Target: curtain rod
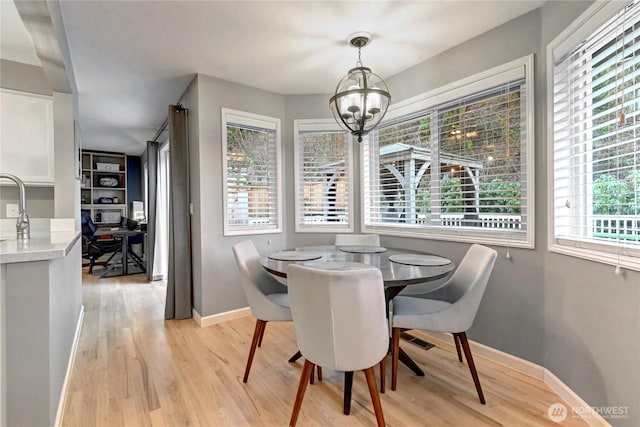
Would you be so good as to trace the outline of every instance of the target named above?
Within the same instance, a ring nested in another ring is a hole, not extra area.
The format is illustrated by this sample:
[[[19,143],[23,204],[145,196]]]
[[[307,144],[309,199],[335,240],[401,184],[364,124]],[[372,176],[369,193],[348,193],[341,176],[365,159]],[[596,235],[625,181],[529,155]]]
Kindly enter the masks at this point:
[[[168,126],[168,116],[167,119],[166,117],[158,130],[152,140],[153,142],[157,142],[158,139],[163,132],[166,131],[166,130]]]

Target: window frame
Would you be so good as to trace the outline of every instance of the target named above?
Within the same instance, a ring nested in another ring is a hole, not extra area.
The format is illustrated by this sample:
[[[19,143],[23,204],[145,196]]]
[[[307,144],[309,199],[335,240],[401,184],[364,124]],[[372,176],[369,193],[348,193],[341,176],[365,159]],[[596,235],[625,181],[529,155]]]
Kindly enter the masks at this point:
[[[485,244],[533,249],[535,245],[535,183],[534,179],[535,157],[534,64],[534,55],[530,54],[427,92],[423,93],[390,106],[384,121],[395,119],[451,102],[499,85],[514,79],[516,75],[521,75],[524,68],[526,117],[522,119],[526,125],[525,135],[526,141],[521,147],[522,155],[525,159],[525,170],[520,181],[526,184],[521,191],[527,195],[521,210],[527,219],[524,239],[510,239],[508,228],[497,232],[491,229],[473,230],[469,228],[424,226],[400,227],[393,225],[366,225],[367,196],[365,192],[367,176],[361,173],[361,226],[363,232],[373,232],[383,235],[408,237],[448,241]],[[364,169],[370,136],[363,140],[360,156],[360,166]]]
[[[223,214],[223,236],[230,236],[280,233],[283,231],[282,198],[282,152],[281,119],[223,107],[221,109],[222,158]],[[276,177],[276,214],[275,216],[276,224],[266,226],[262,224],[242,226],[231,226],[228,222],[228,175],[227,170],[228,166],[227,159],[227,131],[228,123],[237,123],[243,125],[275,131],[275,161],[276,169],[275,173]],[[228,120],[232,118],[237,118],[237,120]]]
[[[293,122],[294,144],[294,192],[295,232],[324,233],[341,233],[354,231],[354,184],[353,165],[354,161],[353,136],[339,127],[335,120],[331,119],[298,119]],[[301,148],[300,131],[320,132],[324,131],[331,132],[339,132],[345,134],[347,143],[347,153],[348,165],[346,178],[348,183],[347,190],[348,203],[347,208],[347,225],[338,227],[335,223],[303,224],[301,220],[303,215],[300,208],[302,201],[300,197],[303,180],[300,174],[300,164],[299,157]]]
[[[549,251],[610,265],[614,265],[633,270],[640,271],[640,257],[628,255],[639,251],[633,248],[627,253],[615,242],[599,242],[587,239],[556,237],[555,196],[555,157],[554,96],[555,72],[554,58],[559,57],[571,51],[578,45],[588,38],[604,24],[618,13],[623,8],[627,6],[629,2],[603,1],[596,2],[587,9],[563,31],[552,40],[547,46],[547,85],[546,89],[547,97],[547,160],[548,166],[547,170],[548,190],[547,221],[548,225],[547,234],[547,243]],[[612,252],[611,247],[618,247]]]

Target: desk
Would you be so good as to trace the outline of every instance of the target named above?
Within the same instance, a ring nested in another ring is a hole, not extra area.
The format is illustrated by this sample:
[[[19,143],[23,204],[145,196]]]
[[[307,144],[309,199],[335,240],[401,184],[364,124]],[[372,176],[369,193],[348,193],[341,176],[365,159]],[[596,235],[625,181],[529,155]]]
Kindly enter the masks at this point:
[[[130,230],[126,228],[99,228],[93,235],[97,237],[106,236],[120,237],[121,241],[121,247],[119,253],[121,254],[120,259],[122,266],[122,274],[118,275],[128,275],[129,256],[142,270],[142,272],[146,272],[146,268],[142,259],[129,248],[128,239],[131,236],[147,233],[140,230]],[[102,278],[108,277],[109,273],[114,270],[114,269],[118,261],[114,261],[104,270],[100,276]]]
[[[273,259],[268,256],[261,258],[260,263],[268,272],[278,277],[287,278],[287,266],[292,263],[300,264],[321,262],[340,261],[360,262],[377,267],[381,271],[385,290],[385,297],[387,304],[407,286],[415,284],[433,283],[433,289],[425,290],[428,292],[436,289],[443,285],[435,281],[449,275],[456,267],[454,261],[444,265],[428,266],[420,266],[397,263],[389,260],[389,256],[405,254],[432,255],[424,252],[403,249],[387,248],[385,252],[371,253],[365,253],[351,252],[352,248],[348,247],[341,248],[333,246],[298,247],[287,251],[299,253],[303,259],[305,253],[313,256],[314,260],[286,261]],[[417,376],[424,376],[424,373],[416,363],[400,348],[399,359],[413,371]],[[345,384],[344,413],[349,414],[352,373],[345,373]],[[288,361],[294,362],[302,355],[299,351]]]

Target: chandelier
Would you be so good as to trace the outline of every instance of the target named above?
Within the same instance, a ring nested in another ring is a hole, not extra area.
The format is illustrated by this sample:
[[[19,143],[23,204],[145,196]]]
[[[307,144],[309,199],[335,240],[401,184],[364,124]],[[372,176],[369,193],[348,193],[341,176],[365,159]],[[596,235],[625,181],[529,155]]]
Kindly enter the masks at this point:
[[[390,100],[390,95],[384,81],[369,68],[363,66],[361,60],[361,48],[369,44],[371,37],[368,33],[357,33],[350,36],[348,40],[350,45],[358,49],[358,59],[356,63],[356,67],[349,70],[346,76],[341,79],[336,88],[335,94],[329,100],[331,110],[335,119],[340,126],[352,134],[358,136],[358,142],[362,142],[362,137],[378,125],[386,113]]]

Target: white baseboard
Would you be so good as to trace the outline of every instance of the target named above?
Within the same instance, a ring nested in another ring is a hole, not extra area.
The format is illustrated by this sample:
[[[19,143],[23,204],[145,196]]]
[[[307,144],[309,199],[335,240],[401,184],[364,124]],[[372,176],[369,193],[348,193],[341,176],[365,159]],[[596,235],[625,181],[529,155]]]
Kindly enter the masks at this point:
[[[252,315],[249,307],[244,307],[238,309],[203,317],[194,309],[192,309],[193,318],[200,327],[205,327],[228,321]]]
[[[591,406],[587,403],[577,394],[565,384],[556,376],[552,372],[545,368],[544,371],[544,382],[557,394],[566,402],[568,403],[573,410],[573,414],[577,414],[574,416],[579,416],[588,424],[592,427],[611,427],[611,424],[607,421],[597,412],[591,410]]]
[[[478,355],[500,364],[507,366],[520,372],[539,379],[544,380],[544,367],[518,357],[479,343],[469,340],[469,343],[474,355]],[[454,345],[452,334],[429,331],[428,332],[421,332],[426,335],[431,336],[453,347]]]
[[[84,318],[84,306],[82,305],[77,323],[73,341],[66,372],[64,379],[54,426],[59,427],[61,424],[64,412],[69,381],[75,361],[78,346]]]
[[[542,366],[482,344],[469,340],[470,346],[474,355],[477,355],[543,381],[547,385],[572,408],[572,415],[581,417],[586,423],[593,427],[611,427],[611,424],[596,412],[591,410],[591,406],[587,403],[576,393],[572,390],[550,371]],[[421,335],[432,337],[446,346],[455,347],[452,334],[430,331],[419,331]]]

